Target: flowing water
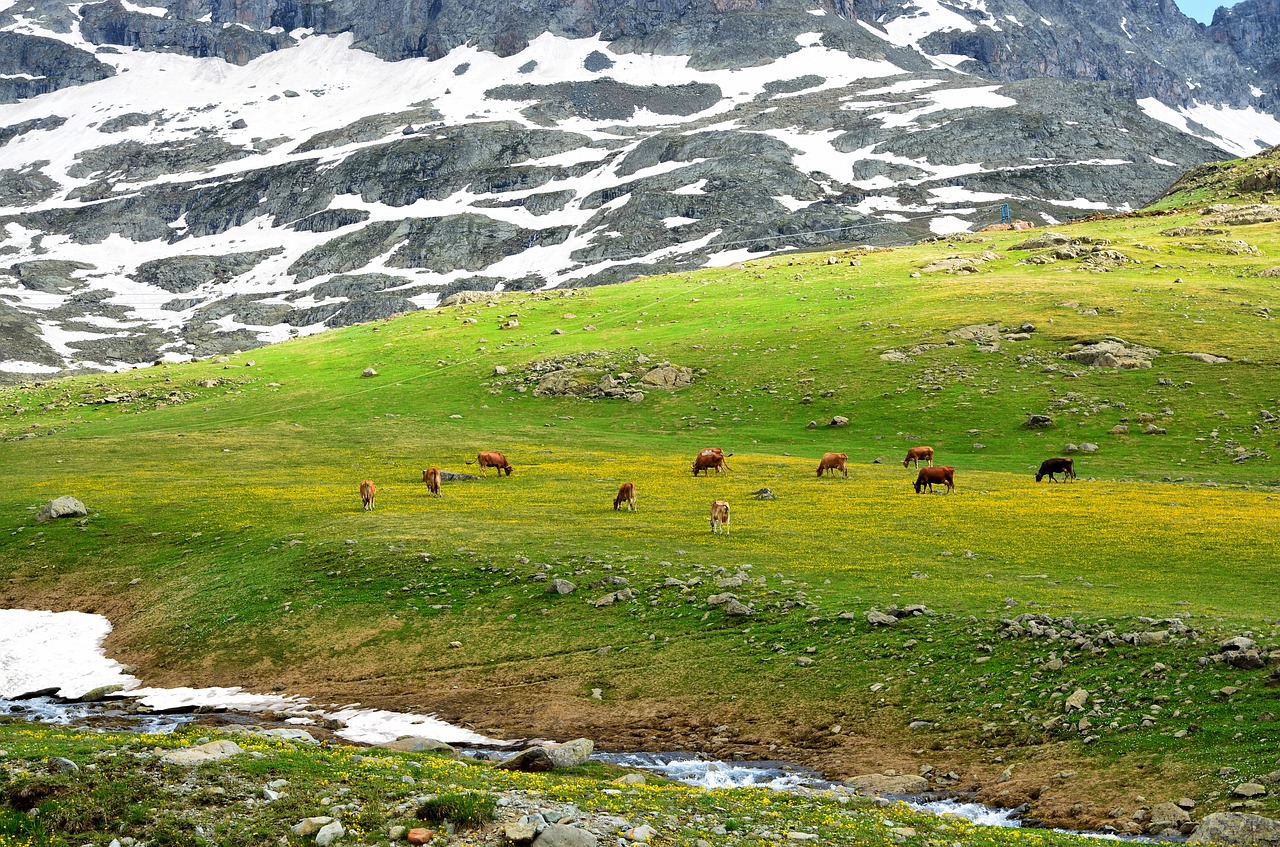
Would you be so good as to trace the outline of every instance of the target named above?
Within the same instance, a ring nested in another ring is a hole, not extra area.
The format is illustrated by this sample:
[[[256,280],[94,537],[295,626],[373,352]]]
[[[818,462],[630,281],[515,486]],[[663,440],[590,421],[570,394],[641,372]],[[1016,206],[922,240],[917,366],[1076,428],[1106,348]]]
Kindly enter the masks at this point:
[[[10,609],[0,611],[0,713],[34,721],[121,730],[169,733],[200,718],[200,713],[212,710],[229,712],[228,722],[252,723],[256,714],[270,712],[301,728],[333,720],[342,724],[334,733],[347,741],[374,744],[412,735],[475,747],[493,754],[507,744],[427,716],[363,708],[358,704],[324,707],[312,704],[305,698],[273,694],[255,694],[236,687],[208,688],[147,688],[122,665],[106,657],[101,646],[112,627],[105,617],[77,612],[53,612]],[[687,784],[709,788],[762,787],[778,790],[819,790],[833,786],[816,771],[784,762],[725,762],[683,753],[596,753],[598,760],[648,770]],[[916,809],[943,815],[954,815],[984,826],[1017,827],[1021,824],[1013,812],[955,799],[927,800],[900,798]],[[1113,839],[1106,834],[1080,833]]]

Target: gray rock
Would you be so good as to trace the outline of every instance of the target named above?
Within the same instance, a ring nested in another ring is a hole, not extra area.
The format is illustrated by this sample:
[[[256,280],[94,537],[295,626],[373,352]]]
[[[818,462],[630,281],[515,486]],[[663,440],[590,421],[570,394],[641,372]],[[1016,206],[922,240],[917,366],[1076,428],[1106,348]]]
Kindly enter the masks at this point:
[[[725,612],[726,616],[735,617],[742,617],[751,616],[755,614],[754,610],[735,599],[730,599],[725,605]]]
[[[48,766],[50,770],[56,773],[70,773],[79,772],[80,768],[75,762],[63,757],[50,757],[48,760]]]
[[[381,748],[404,752],[440,752],[452,755],[456,752],[455,748],[444,742],[426,737],[410,736],[405,736],[394,740],[383,742],[373,745]]]
[[[37,513],[36,520],[43,522],[54,519],[84,517],[88,515],[87,509],[82,502],[72,496],[62,496],[46,502]]]
[[[363,370],[361,376],[364,378],[369,378],[377,376],[378,372],[372,367],[368,367]]]
[[[849,425],[849,419],[846,417],[837,415],[833,417],[828,425],[831,427],[843,427]]]
[[[316,834],[325,826],[335,821],[332,816],[315,816],[306,818],[291,827],[290,830],[293,834],[304,837],[308,837]]]
[[[892,615],[881,612],[877,610],[872,610],[867,612],[866,617],[867,621],[873,625],[886,626],[891,626],[897,623],[898,618]]]
[[[174,764],[194,765],[230,757],[245,752],[238,745],[229,740],[218,740],[201,745],[171,750],[161,755],[161,761]]]
[[[476,475],[466,473],[454,472],[445,470],[441,470],[441,481],[474,481],[480,478]]]
[[[1235,847],[1273,847],[1280,844],[1280,822],[1252,814],[1228,812],[1211,814],[1204,818],[1188,840],[1188,844],[1220,844]]]
[[[1054,422],[1051,416],[1043,414],[1030,414],[1027,419],[1022,425],[1027,428],[1046,428],[1054,426]]]
[[[1243,636],[1237,636],[1220,641],[1218,645],[1219,651],[1224,653],[1236,651],[1244,651],[1256,649],[1257,643],[1254,639]]]
[[[323,826],[316,834],[315,839],[316,847],[327,847],[339,840],[346,834],[345,826],[339,821],[335,820]]]
[[[537,847],[597,847],[598,839],[594,834],[583,828],[556,823],[548,825],[533,843]]]
[[[559,595],[566,595],[576,591],[576,585],[568,580],[558,578],[550,581],[547,586],[545,593]]]
[[[1204,353],[1193,352],[1184,354],[1187,358],[1207,364],[1218,364],[1230,362],[1229,358]]]
[[[1232,790],[1232,794],[1237,797],[1250,798],[1264,796],[1267,792],[1265,785],[1254,782],[1247,782],[1235,786]]]
[[[1146,828],[1148,833],[1158,833],[1170,828],[1179,829],[1182,825],[1191,821],[1191,815],[1177,804],[1170,802],[1158,804],[1151,809],[1150,816],[1150,822]]]
[[[526,772],[547,772],[556,767],[549,753],[545,748],[538,746],[523,750],[503,760],[494,766],[499,769]]]
[[[594,748],[593,742],[586,738],[581,738],[559,744],[550,744],[544,745],[555,768],[568,768],[584,764],[589,760]]]
[[[506,839],[513,844],[523,845],[532,843],[537,836],[537,825],[530,821],[525,816],[516,821],[505,823],[503,831]]]

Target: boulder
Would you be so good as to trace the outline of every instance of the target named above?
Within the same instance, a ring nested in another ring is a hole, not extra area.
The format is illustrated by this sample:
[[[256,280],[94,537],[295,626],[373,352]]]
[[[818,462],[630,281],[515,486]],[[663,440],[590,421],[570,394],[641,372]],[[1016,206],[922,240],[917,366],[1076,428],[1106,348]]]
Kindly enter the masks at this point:
[[[233,742],[228,740],[219,740],[196,746],[168,751],[161,756],[161,761],[173,764],[193,765],[225,758],[243,753],[243,749]]]
[[[435,831],[424,827],[417,827],[409,830],[406,835],[406,841],[411,844],[428,844],[432,842],[436,835]]]
[[[1054,422],[1051,416],[1043,414],[1030,414],[1027,419],[1022,425],[1026,428],[1045,428],[1054,426]]]
[[[1254,782],[1247,782],[1236,786],[1231,790],[1234,796],[1251,799],[1256,797],[1265,796],[1266,792],[1266,788],[1261,784]]]
[[[431,738],[415,736],[403,736],[392,741],[388,741],[373,745],[381,748],[403,752],[440,752],[452,754],[456,752],[455,748],[444,742]]]
[[[1182,825],[1191,822],[1191,815],[1183,808],[1172,802],[1158,804],[1151,809],[1149,822],[1146,828],[1148,833],[1159,833],[1169,829],[1179,829]]]
[[[1252,814],[1227,812],[1211,814],[1204,818],[1188,840],[1187,844],[1221,844],[1236,847],[1273,847],[1280,844],[1280,822]]]
[[[594,748],[593,742],[586,738],[579,738],[574,740],[558,744],[547,744],[544,748],[547,752],[553,765],[558,768],[567,768],[582,765],[589,760]]]
[[[843,427],[849,425],[849,419],[846,417],[837,415],[832,418],[828,426],[833,427]]]
[[[466,473],[454,472],[445,470],[441,470],[440,474],[442,481],[450,482],[457,481],[472,481],[480,479],[477,475]]]
[[[655,368],[645,373],[641,378],[642,384],[650,388],[669,390],[690,385],[693,379],[693,373],[691,369],[686,367],[664,366]]]
[[[308,837],[314,835],[318,832],[325,826],[333,822],[333,818],[329,816],[316,816],[306,818],[291,827],[290,830],[293,834],[304,837]]]
[[[1218,364],[1230,362],[1228,358],[1205,353],[1196,352],[1184,353],[1187,358],[1207,364]]]
[[[521,751],[503,760],[493,767],[499,769],[526,772],[547,772],[553,769],[555,765],[548,751],[542,747],[532,747]]]
[[[506,823],[504,827],[504,835],[510,843],[518,845],[530,844],[537,836],[537,825],[525,817],[518,820]]]
[[[1046,231],[1007,249],[1013,250],[1028,251],[1045,249],[1071,243],[1071,239],[1067,236],[1056,232]]]
[[[576,585],[568,580],[558,578],[550,581],[546,589],[546,593],[557,595],[566,595],[576,591]]]
[[[919,794],[928,791],[928,782],[924,777],[913,775],[898,775],[868,774],[853,777],[845,781],[846,785],[860,793],[867,794]]]
[[[87,517],[88,511],[84,504],[76,498],[69,496],[60,496],[44,504],[37,513],[36,519],[41,522],[62,518],[72,518]]]
[[[897,624],[898,618],[892,615],[881,612],[877,610],[871,610],[866,615],[867,622],[874,625],[887,626]]]
[[[725,605],[725,612],[726,616],[737,617],[742,617],[751,616],[755,614],[754,610],[735,599],[730,599]]]
[[[534,842],[535,847],[597,847],[598,840],[594,834],[582,828],[561,824],[549,824]]]
[[[316,847],[327,847],[339,840],[346,834],[345,826],[339,821],[335,820],[323,826],[316,834],[315,839]]]
[[[438,304],[442,307],[483,303],[499,298],[502,294],[491,291],[460,291],[445,298]]]

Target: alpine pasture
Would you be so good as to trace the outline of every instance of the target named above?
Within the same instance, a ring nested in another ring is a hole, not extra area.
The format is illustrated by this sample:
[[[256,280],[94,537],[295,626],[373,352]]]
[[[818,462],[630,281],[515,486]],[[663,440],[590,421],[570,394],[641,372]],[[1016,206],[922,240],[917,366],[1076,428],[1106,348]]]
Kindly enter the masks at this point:
[[[797,254],[602,288],[509,295],[310,336],[226,358],[0,388],[0,589],[8,606],[99,611],[116,625],[107,649],[151,684],[277,686],[324,701],[422,708],[500,736],[586,734],[613,748],[693,750],[808,761],[836,776],[933,765],[998,804],[1032,803],[1033,814],[1062,825],[1127,827],[1137,806],[1188,794],[1205,810],[1229,808],[1234,784],[1280,768],[1280,691],[1271,667],[1243,669],[1220,659],[1219,639],[1242,634],[1280,650],[1276,563],[1280,558],[1280,354],[1274,321],[1280,236],[1274,224],[1232,226],[1223,234],[1162,235],[1202,220],[1187,212],[1115,218],[1052,228],[1125,259],[1024,262],[1046,252],[1009,249],[1042,231],[999,233],[877,252],[851,250]],[[644,390],[643,401],[540,395],[535,363],[595,351],[621,371],[641,360],[693,369],[691,385]],[[1147,369],[1096,368],[1060,358],[1076,345],[1110,338],[1159,351]],[[916,496],[901,457],[917,443],[935,447],[935,464],[955,466],[956,493]],[[442,498],[428,496],[423,468],[463,472],[482,450],[502,450],[515,473],[442,485]],[[86,521],[35,524],[32,507],[68,493],[91,508]],[[1071,444],[1099,447],[1075,454],[1076,483],[1035,483],[1035,469]],[[728,474],[693,477],[689,461],[709,445],[730,453]],[[824,452],[848,453],[849,479],[813,474]],[[732,535],[708,531],[710,503],[732,503]],[[614,511],[612,498],[623,481],[636,483],[639,511]],[[1029,635],[1022,614],[1047,615],[1055,635]],[[926,606],[879,627],[867,612]],[[363,511],[357,485],[377,484],[377,511]],[[977,341],[958,329],[996,324],[1007,330]],[[960,271],[926,270],[931,262],[958,257]],[[1280,812],[1276,791],[1248,808]],[[546,593],[553,578],[577,585],[568,595]],[[726,592],[752,613],[726,616]],[[1030,414],[1050,415],[1051,427],[1024,427]]]

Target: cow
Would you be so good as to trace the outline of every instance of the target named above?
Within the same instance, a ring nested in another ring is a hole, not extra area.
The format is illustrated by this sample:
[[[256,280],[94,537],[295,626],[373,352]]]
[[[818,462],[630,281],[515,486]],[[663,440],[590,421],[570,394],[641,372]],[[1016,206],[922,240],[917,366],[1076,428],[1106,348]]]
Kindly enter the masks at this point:
[[[1044,460],[1035,476],[1038,483],[1047,475],[1052,482],[1056,482],[1055,474],[1062,473],[1065,479],[1075,480],[1074,463],[1072,458],[1057,457]]]
[[[636,510],[637,498],[635,487],[633,483],[628,482],[622,484],[614,500],[613,506],[615,511],[620,510],[623,503],[626,503],[628,511],[633,512]]]
[[[358,484],[363,505],[365,511],[374,511],[375,505],[376,487],[371,480],[365,480]]]
[[[497,469],[499,477],[504,470],[509,477],[514,470],[505,457],[501,452],[493,451],[485,451],[478,453],[476,462],[467,462],[467,464],[478,464],[481,472],[481,476],[485,476],[487,467],[493,467]]]
[[[822,458],[817,468],[817,476],[821,477],[825,473],[829,473],[833,475],[837,471],[842,472],[843,478],[848,479],[847,462],[847,454],[841,453],[826,453]]]
[[[435,497],[440,497],[441,473],[437,468],[432,467],[423,471],[423,481],[427,484],[430,494]]]
[[[712,503],[710,517],[710,524],[714,533],[720,534],[722,528],[725,535],[729,535],[730,525],[730,504],[726,501],[719,500]]]
[[[954,492],[955,488],[954,481],[954,468],[949,466],[941,466],[939,467],[927,467],[919,470],[917,478],[914,484],[916,493],[920,494],[926,486],[932,494],[933,484],[945,484],[947,492]]]
[[[704,471],[708,473],[713,469],[718,473],[723,473],[728,469],[725,462],[726,456],[719,447],[703,448],[693,462],[692,469],[694,477]]]
[[[906,468],[910,463],[914,462],[917,469],[919,466],[919,461],[922,459],[926,460],[928,466],[933,466],[934,449],[928,445],[909,448],[903,462],[903,467]]]

